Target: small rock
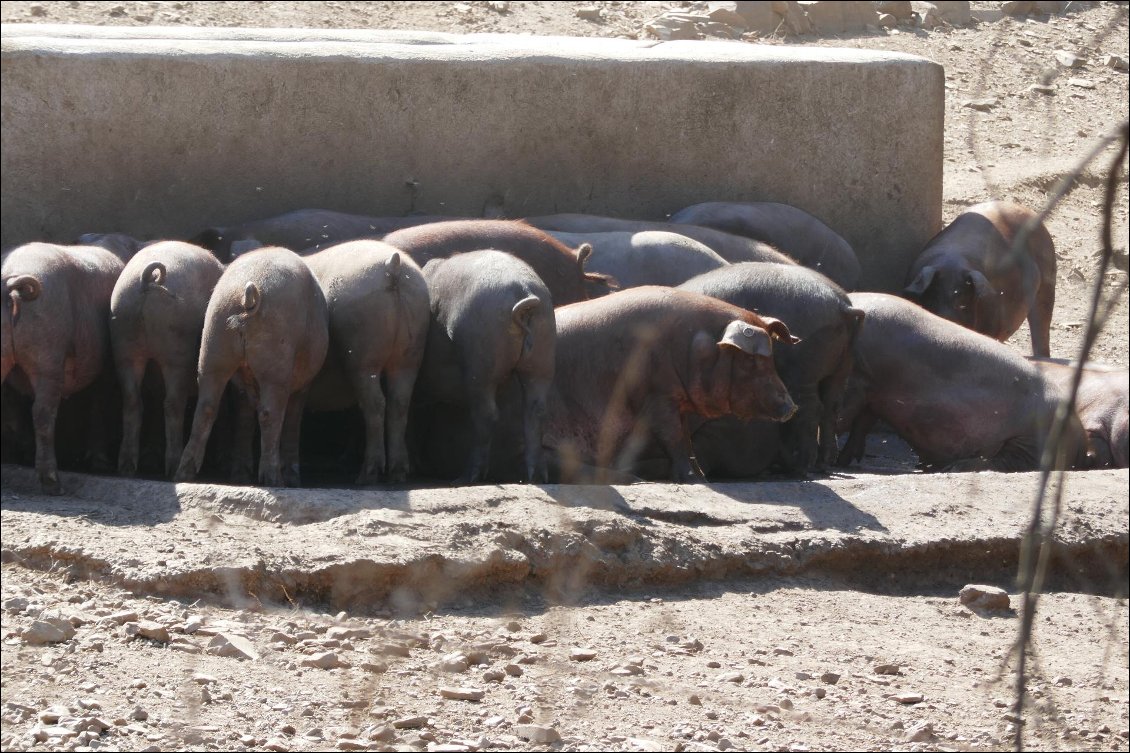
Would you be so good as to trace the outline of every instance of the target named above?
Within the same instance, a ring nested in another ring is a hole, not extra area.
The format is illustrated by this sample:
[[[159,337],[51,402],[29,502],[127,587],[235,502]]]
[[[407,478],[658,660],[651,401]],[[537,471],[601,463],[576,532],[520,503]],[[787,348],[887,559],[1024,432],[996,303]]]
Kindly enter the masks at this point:
[[[57,618],[49,618],[45,620],[36,620],[19,634],[25,643],[33,645],[39,645],[64,642],[74,637],[76,633],[75,629],[68,620]]]
[[[1046,95],[1050,95],[1056,93],[1056,87],[1051,85],[1033,84],[1028,87],[1029,92]]]
[[[148,711],[139,706],[134,708],[129,717],[137,721],[146,721],[149,717]]]
[[[1055,686],[1062,687],[1068,687],[1073,685],[1073,681],[1071,677],[1062,676],[1056,677],[1053,681]]]
[[[40,17],[47,15],[47,10],[45,6],[38,3],[34,3],[29,6],[30,15]]]
[[[569,657],[571,661],[585,662],[590,661],[596,658],[597,654],[595,650],[587,648],[572,648]]]
[[[470,667],[470,660],[467,655],[460,652],[455,652],[442,657],[439,664],[440,669],[450,672],[457,673],[465,672]]]
[[[19,613],[24,611],[28,606],[30,602],[27,598],[19,597],[11,597],[3,601],[3,610],[12,613]]]
[[[692,694],[688,697],[687,702],[692,705],[701,706],[702,702],[700,698],[697,694]]]
[[[342,641],[349,640],[366,640],[370,638],[372,634],[370,630],[364,628],[332,627],[326,631],[326,638],[329,639]]]
[[[878,17],[878,26],[881,28],[893,28],[897,26],[898,20],[894,15],[886,13],[880,13]]]
[[[397,729],[415,729],[425,727],[428,723],[428,717],[424,716],[413,716],[397,719],[392,722],[392,726]]]
[[[352,751],[368,750],[369,744],[355,739],[344,738],[337,741],[335,747],[337,750]]]
[[[441,687],[438,692],[443,698],[475,702],[481,701],[486,695],[485,690],[467,687]]]
[[[387,664],[383,662],[373,661],[365,661],[360,664],[360,668],[368,672],[379,674],[387,672],[389,668]]]
[[[918,722],[910,726],[906,731],[903,737],[904,742],[926,742],[933,738],[933,730],[931,722]]]
[[[543,643],[548,639],[548,635],[542,632],[534,634],[529,637],[529,642],[535,644],[539,644]]]
[[[822,687],[817,687],[812,690],[814,696],[818,699],[822,699],[826,697],[827,691]]]
[[[1125,57],[1113,54],[1109,54],[1103,57],[1103,65],[1114,70],[1125,72],[1130,68],[1130,61]]]
[[[160,642],[167,642],[171,639],[168,630],[164,625],[153,621],[144,620],[137,623],[137,635],[143,638]]]
[[[1053,55],[1059,65],[1066,68],[1079,68],[1083,66],[1085,62],[1082,58],[1068,51],[1062,50],[1056,50]]]
[[[994,98],[983,98],[985,99],[967,100],[962,101],[962,107],[972,109],[981,112],[987,112],[992,110],[999,102]]]
[[[299,663],[303,666],[322,669],[330,669],[350,666],[344,662],[333,652],[321,652],[309,656],[302,659]]]
[[[718,678],[718,682],[729,682],[737,684],[740,684],[745,681],[745,677],[742,673],[734,671],[722,674]]]
[[[216,634],[209,643],[207,649],[208,653],[220,656],[243,659],[256,660],[260,657],[250,641],[243,637],[230,633],[221,632]]]
[[[821,681],[827,684],[837,684],[841,676],[840,674],[833,672],[824,672],[820,677]]]
[[[1076,78],[1069,78],[1067,81],[1068,84],[1079,88],[1091,90],[1097,88],[1094,82],[1088,79]]]
[[[922,702],[924,696],[920,693],[914,692],[902,692],[894,694],[890,697],[894,700],[899,703],[908,705]]]
[[[103,618],[104,621],[111,622],[122,625],[128,622],[139,622],[139,616],[136,611],[128,610],[130,611],[125,611],[114,613]]]
[[[514,733],[520,738],[536,744],[551,744],[561,740],[560,734],[555,728],[543,725],[527,724],[520,724],[515,726]]]
[[[61,717],[70,716],[71,712],[69,708],[62,706],[52,706],[38,713],[37,718],[42,724],[49,725],[56,724]]]
[[[963,587],[958,595],[961,603],[972,609],[990,611],[1003,611],[1011,608],[1008,593],[1000,588],[992,586],[971,584]]]
[[[586,21],[599,22],[603,21],[603,12],[599,7],[587,6],[583,6],[576,9],[575,12],[576,17]]]
[[[891,664],[878,664],[873,668],[873,672],[877,675],[900,675],[900,668],[898,664]]]

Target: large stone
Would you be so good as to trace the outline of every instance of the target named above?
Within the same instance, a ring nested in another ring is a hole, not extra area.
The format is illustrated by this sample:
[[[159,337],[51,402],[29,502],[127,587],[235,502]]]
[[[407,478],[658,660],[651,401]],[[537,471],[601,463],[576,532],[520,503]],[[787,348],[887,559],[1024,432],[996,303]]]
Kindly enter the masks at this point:
[[[57,618],[50,618],[43,620],[36,620],[21,632],[20,636],[25,643],[36,645],[64,642],[74,637],[76,633],[75,629],[68,620]]]
[[[748,30],[758,32],[763,34],[775,32],[782,23],[784,19],[773,11],[774,3],[767,0],[739,0],[734,3],[737,12],[741,17],[743,22],[739,25]]]
[[[397,215],[414,211],[478,216],[489,202],[511,217],[570,211],[658,219],[687,205],[708,200],[783,201],[815,214],[852,243],[862,262],[864,288],[896,290],[915,254],[941,226],[943,74],[937,63],[896,52],[685,42],[657,45],[649,41],[365,31],[3,25],[2,247],[34,240],[69,240],[84,232],[114,229],[145,237],[190,237],[202,229],[312,206],[376,215]]]
[[[824,0],[812,0],[808,1],[802,0],[799,5],[811,23],[814,30],[818,33],[839,33],[844,31],[844,3],[838,2],[828,2]]]
[[[970,584],[963,587],[959,593],[960,602],[972,609],[988,611],[1002,611],[1007,610],[1011,607],[1008,593],[1003,589],[994,586]]]
[[[775,0],[772,4],[774,13],[780,18],[786,31],[793,34],[806,34],[813,30],[812,24],[805,12],[800,8],[800,3],[795,0]]]
[[[913,2],[912,6],[921,19],[923,26],[928,28],[939,21],[952,26],[964,26],[970,23],[972,16],[969,2],[962,0],[939,0],[935,2]],[[934,18],[936,22],[930,23],[927,19]]]
[[[878,13],[890,14],[899,20],[910,20],[913,16],[913,10],[912,3],[908,0],[881,0],[878,2],[874,3],[875,9]]]

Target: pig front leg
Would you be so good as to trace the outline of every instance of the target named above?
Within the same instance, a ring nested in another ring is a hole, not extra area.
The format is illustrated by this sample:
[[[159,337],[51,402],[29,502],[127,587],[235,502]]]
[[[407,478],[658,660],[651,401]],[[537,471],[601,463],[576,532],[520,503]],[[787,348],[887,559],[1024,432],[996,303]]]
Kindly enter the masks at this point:
[[[684,419],[673,402],[665,399],[654,399],[650,404],[647,412],[651,425],[652,434],[658,441],[670,459],[672,480],[676,483],[695,483],[705,481],[705,475],[692,456],[693,449]]]
[[[304,407],[308,393],[308,388],[293,392],[288,399],[282,433],[281,447],[284,481],[287,487],[301,487],[300,462],[300,442],[301,426],[304,413]]]
[[[843,467],[855,462],[862,462],[866,445],[867,436],[878,421],[878,417],[865,406],[858,413],[851,426],[849,436],[837,458],[837,465]]]

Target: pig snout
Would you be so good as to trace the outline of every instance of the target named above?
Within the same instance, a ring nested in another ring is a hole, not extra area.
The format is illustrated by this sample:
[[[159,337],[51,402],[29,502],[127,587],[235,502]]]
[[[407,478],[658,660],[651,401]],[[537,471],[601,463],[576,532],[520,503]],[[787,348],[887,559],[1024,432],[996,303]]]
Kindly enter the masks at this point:
[[[792,399],[790,395],[786,392],[783,397],[783,400],[779,401],[777,405],[777,414],[771,418],[779,422],[785,422],[789,420],[796,414],[798,407]]]

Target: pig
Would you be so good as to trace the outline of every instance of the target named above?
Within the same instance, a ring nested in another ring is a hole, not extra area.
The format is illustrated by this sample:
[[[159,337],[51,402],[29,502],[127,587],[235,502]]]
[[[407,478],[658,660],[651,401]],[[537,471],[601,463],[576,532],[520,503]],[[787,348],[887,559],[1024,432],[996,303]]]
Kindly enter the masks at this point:
[[[1126,468],[1130,463],[1130,371],[1088,361],[1084,366],[1076,398],[1075,410],[1089,441],[1094,454],[1092,466],[1102,468]],[[1074,372],[1074,365],[1067,361],[1059,359],[1029,358],[1046,377],[1058,386],[1065,397],[1070,387]]]
[[[1033,356],[1050,356],[1050,327],[1055,298],[1056,257],[1052,238],[1036,213],[1020,205],[999,200],[976,205],[960,215],[932,239],[910,268],[904,295],[935,314],[1001,341],[1006,340],[1017,331],[1024,320],[1028,320]],[[1022,248],[1014,255],[1012,247],[1022,228],[1028,223],[1035,223]]]
[[[850,434],[836,461],[841,467],[862,459],[867,433],[881,418],[916,451],[924,468],[950,470],[1030,471],[1038,468],[1045,441],[1060,399],[1060,392],[1036,368],[1006,345],[933,314],[901,297],[878,293],[855,293],[850,296],[853,306],[866,312],[866,323],[856,339],[854,366],[841,419],[850,423]],[[1085,444],[1081,426],[1076,419],[1068,426],[1066,464],[1085,464]]]
[[[542,230],[579,234],[613,232],[634,232],[649,231],[674,232],[702,243],[728,262],[759,261],[795,265],[795,260],[766,243],[701,226],[615,218],[582,214],[557,214],[525,218],[525,222]]]
[[[99,247],[67,247],[44,243],[29,243],[7,252],[0,262],[0,274],[5,295],[0,373],[0,383],[10,379],[15,390],[34,396],[32,419],[35,435],[35,466],[42,491],[52,494],[61,494],[55,443],[56,421],[61,400],[94,383],[101,375],[110,353],[109,320],[111,294],[124,265],[117,256]]]
[[[238,241],[254,241],[264,246],[279,246],[294,249],[308,249],[312,252],[343,241],[377,238],[398,229],[451,218],[440,216],[423,215],[404,217],[371,217],[321,209],[301,209],[275,216],[224,227],[208,227],[189,240],[214,252],[221,261],[228,263],[241,251],[246,251],[248,246],[239,246]],[[233,243],[238,244],[233,256]]]
[[[123,397],[123,434],[117,469],[122,476],[133,476],[137,473],[142,412],[141,385],[148,364],[151,360],[160,372],[164,386],[165,454],[165,475],[171,477],[179,462],[184,442],[184,421],[187,402],[196,389],[196,368],[205,313],[211,293],[224,269],[211,253],[197,246],[178,241],[164,241],[143,248],[127,264],[114,287],[110,302],[110,337],[114,363]]]
[[[650,439],[656,442],[670,461],[671,478],[680,483],[704,478],[694,461],[686,421],[691,416],[714,418],[732,415],[744,420],[788,421],[797,410],[773,365],[773,341],[797,343],[784,323],[704,295],[668,288],[643,286],[557,309],[557,374],[549,405],[545,444],[554,452],[562,482],[577,481],[584,466],[596,466],[598,482],[611,473],[632,473],[637,459]]]
[[[339,410],[359,402],[365,425],[366,447],[357,483],[366,486],[385,479],[398,484],[406,480],[410,468],[405,436],[411,397],[424,354],[430,318],[429,295],[422,272],[411,259],[381,241],[358,240],[332,246],[305,258],[325,295],[329,316],[330,348],[321,372],[311,388],[308,410]]]
[[[744,477],[764,468],[776,453],[788,472],[800,475],[833,462],[837,451],[835,420],[852,366],[852,346],[864,320],[864,312],[852,306],[845,291],[825,276],[808,268],[762,263],[744,263],[728,266],[692,279],[678,289],[710,296],[785,322],[800,343],[774,348],[774,360],[778,374],[798,407],[795,417],[781,426],[779,452],[773,453],[776,432],[773,427],[746,425],[731,417],[705,423],[694,431],[695,454],[703,470],[717,476]],[[768,442],[754,441],[754,437],[768,438]]]
[[[622,289],[645,285],[676,286],[697,275],[728,265],[726,261],[702,243],[675,233],[655,231],[604,233],[566,233],[550,231],[549,234],[566,245],[576,247],[588,242],[594,250],[586,267],[616,280]]]
[[[520,432],[523,440],[522,480],[537,483],[547,479],[542,447],[547,395],[554,378],[555,322],[553,303],[547,284],[524,262],[502,251],[487,249],[429,261],[423,268],[431,303],[432,317],[418,391],[420,403],[462,405],[469,409],[472,440],[463,471],[455,483],[474,484],[488,478],[493,436],[499,415],[498,394],[513,378],[519,383],[522,403]]]
[[[549,288],[554,307],[588,299],[592,287],[596,293],[608,290],[615,283],[603,275],[585,271],[585,265],[592,253],[592,247],[584,243],[574,251],[541,231],[520,221],[496,220],[456,220],[403,229],[386,235],[383,241],[405,252],[422,266],[431,260],[471,251],[490,249],[506,252],[528,264]]]
[[[125,234],[117,233],[100,234],[96,233],[88,233],[82,235],[75,241],[75,245],[100,247],[116,255],[124,264],[129,262],[137,252],[150,243]]]
[[[859,281],[860,266],[854,251],[848,242],[819,219],[800,209],[787,204],[771,202],[705,202],[685,208],[671,215],[670,222],[708,227],[771,244],[804,266],[822,273],[847,291],[854,290]]]
[[[328,312],[325,298],[314,276],[301,258],[287,249],[268,247],[242,256],[226,268],[214,288],[206,310],[198,366],[199,395],[190,434],[175,475],[175,481],[192,481],[198,473],[225,386],[235,375],[257,411],[261,445],[258,481],[265,486],[278,487],[286,483],[293,486],[300,484],[298,442],[307,389],[322,366],[328,347]]]

